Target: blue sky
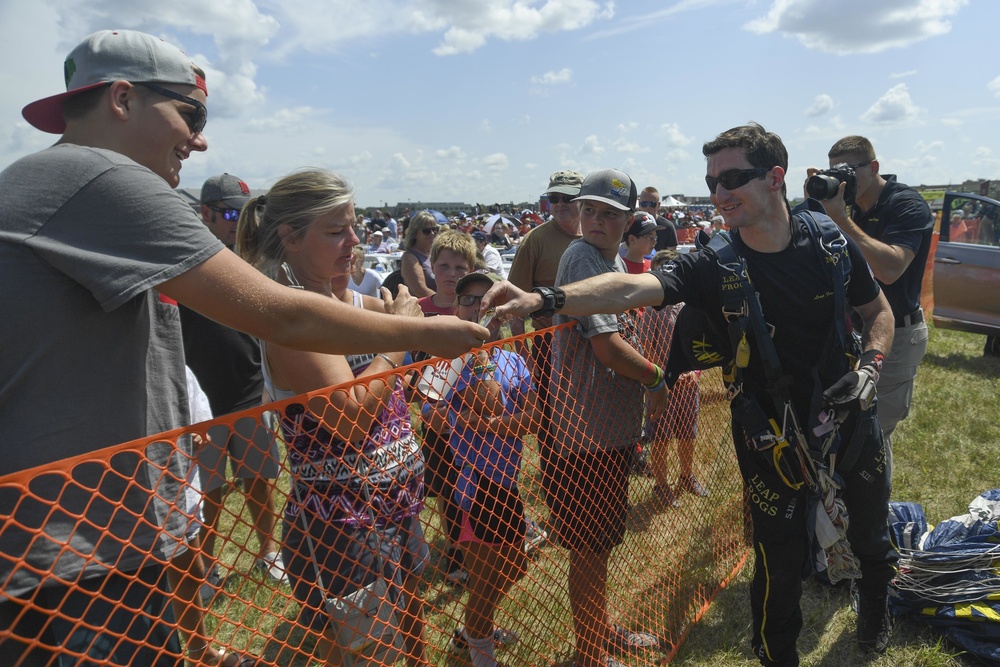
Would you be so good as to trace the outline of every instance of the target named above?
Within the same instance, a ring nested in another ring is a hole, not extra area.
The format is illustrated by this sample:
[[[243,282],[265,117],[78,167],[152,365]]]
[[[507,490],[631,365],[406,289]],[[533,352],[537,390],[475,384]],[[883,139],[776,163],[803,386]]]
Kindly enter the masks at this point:
[[[753,119],[782,136],[789,150],[792,191],[796,192],[808,165],[825,165],[828,147],[843,135],[862,134],[872,139],[885,172],[911,184],[959,183],[968,178],[1000,178],[1000,58],[995,54],[1000,8],[996,0],[707,0],[605,2],[588,0],[193,0],[0,0],[0,85],[0,168],[56,139],[33,129],[19,115],[25,103],[61,91],[64,55],[88,33],[105,28],[139,28],[176,44],[209,72],[209,152],[191,157],[183,167],[181,187],[198,189],[206,177],[227,170],[261,189],[298,167],[321,166],[343,173],[355,183],[361,207],[410,200],[494,203],[536,199],[555,169],[623,168],[641,186],[654,185],[663,193],[706,194],[701,145],[723,130]]]

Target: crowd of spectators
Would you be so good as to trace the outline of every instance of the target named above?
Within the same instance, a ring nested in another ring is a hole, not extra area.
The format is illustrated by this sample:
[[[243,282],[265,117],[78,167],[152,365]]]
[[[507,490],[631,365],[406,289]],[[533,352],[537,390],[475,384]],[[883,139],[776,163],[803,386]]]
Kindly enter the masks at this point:
[[[228,464],[242,479],[257,542],[253,568],[292,590],[328,664],[345,664],[358,638],[343,636],[347,621],[325,603],[367,591],[397,606],[399,649],[412,666],[427,664],[422,601],[418,583],[430,556],[421,519],[426,483],[441,500],[449,572],[472,589],[456,646],[469,651],[475,667],[496,667],[493,615],[500,597],[525,573],[525,553],[545,542],[548,532],[526,516],[517,485],[524,435],[538,436],[550,525],[571,555],[570,591],[580,664],[618,664],[606,654],[650,648],[656,638],[626,630],[605,617],[608,554],[624,532],[629,466],[644,417],[655,418],[666,403],[662,382],[647,383],[652,367],[635,348],[635,314],[579,319],[587,355],[561,357],[567,338],[519,350],[481,349],[500,329],[478,325],[479,303],[489,287],[507,277],[502,255],[512,255],[511,281],[554,286],[604,272],[623,272],[622,248],[632,264],[648,269],[662,227],[673,226],[678,242],[714,225],[705,211],[660,210],[658,192],[652,211],[636,213],[636,188],[624,196],[609,184],[628,176],[608,169],[587,177],[566,170],[552,174],[546,196],[551,210],[447,216],[433,211],[356,213],[354,189],[344,177],[318,168],[294,172],[255,198],[242,180],[227,173],[206,181],[197,215],[175,194],[181,154],[207,150],[205,74],[178,50],[142,32],[104,31],[91,36],[70,54],[66,93],[28,105],[24,115],[36,128],[64,135],[60,144],[16,163],[0,176],[6,207],[0,223],[13,239],[1,246],[9,269],[38,287],[33,299],[10,283],[0,297],[12,319],[25,324],[38,301],[50,305],[53,324],[29,335],[5,339],[4,376],[31,378],[0,411],[11,438],[33,446],[6,453],[2,474],[174,429],[192,421],[189,400],[204,390],[217,416],[395,370],[408,361],[406,349],[449,357],[468,352],[457,382],[431,408],[422,433],[410,422],[414,378],[396,374],[360,382],[292,412],[209,431],[205,438],[177,440],[177,450],[117,472],[148,486],[108,500],[134,512],[114,512],[68,494],[59,502],[86,505],[87,530],[68,525],[72,512],[42,517],[25,510],[16,520],[43,526],[52,543],[5,540],[0,615],[11,639],[0,642],[0,663],[56,659],[69,643],[95,659],[164,666],[190,662],[247,667],[257,660],[211,647],[203,621],[205,607],[223,586],[212,574]],[[400,254],[398,299],[365,264],[366,254]],[[582,392],[550,374],[557,365],[594,368],[605,379]],[[577,429],[601,444],[601,452],[578,452],[548,431],[557,422],[563,434]],[[37,424],[30,401],[49,393],[62,411],[60,424]],[[280,467],[276,431],[286,446],[291,490],[282,509],[275,494]],[[697,497],[707,495],[694,478],[682,446],[682,485]],[[600,419],[609,387],[625,406],[609,421]],[[40,609],[55,615],[81,613],[82,624],[50,624]],[[62,556],[54,540],[62,533],[85,560]],[[615,223],[612,235],[592,234],[594,221]],[[587,403],[588,428],[568,406]],[[139,606],[147,610],[138,623],[120,611]],[[46,571],[59,580],[36,595]],[[549,326],[551,313],[539,313],[534,327]],[[182,509],[160,507],[173,493]],[[155,567],[141,559],[142,552],[160,556]],[[91,607],[89,590],[100,592],[101,605]],[[71,379],[62,370],[87,362]],[[604,464],[623,475],[603,477]]]

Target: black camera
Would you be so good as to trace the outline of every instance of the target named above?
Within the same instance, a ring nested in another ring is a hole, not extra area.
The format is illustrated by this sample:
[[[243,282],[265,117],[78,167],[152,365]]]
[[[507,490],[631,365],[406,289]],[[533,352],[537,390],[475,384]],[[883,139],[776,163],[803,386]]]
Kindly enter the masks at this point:
[[[854,203],[857,188],[855,170],[846,163],[840,163],[826,170],[820,171],[807,179],[806,184],[806,191],[810,197],[820,200],[830,199],[836,195],[841,182],[846,182],[844,197],[845,204],[849,206]]]

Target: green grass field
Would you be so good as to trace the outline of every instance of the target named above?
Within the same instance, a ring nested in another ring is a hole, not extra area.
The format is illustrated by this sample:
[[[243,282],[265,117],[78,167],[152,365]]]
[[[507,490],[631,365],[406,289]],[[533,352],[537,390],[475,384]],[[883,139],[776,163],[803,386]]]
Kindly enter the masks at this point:
[[[703,400],[697,468],[708,473],[714,499],[696,511],[665,513],[640,511],[648,504],[652,481],[639,478],[632,487],[633,524],[611,567],[618,573],[609,584],[611,603],[634,617],[621,619],[669,629],[672,637],[680,635],[700,601],[735,567],[743,550],[739,542],[740,493],[728,436],[718,430],[728,411],[722,400]],[[894,499],[921,502],[931,523],[965,512],[966,504],[984,490],[999,486],[996,473],[1000,442],[998,381],[1000,361],[981,357],[983,337],[932,329],[929,350],[919,373],[912,413],[894,434]],[[280,665],[309,665],[310,640],[293,629],[297,606],[270,588],[257,572],[242,576],[251,569],[253,558],[242,546],[249,538],[245,512],[240,521],[227,520],[222,531],[232,528],[232,540],[221,553],[221,561],[236,566],[226,583],[226,595],[217,596],[212,612],[227,619],[218,623],[218,641],[248,650]],[[806,623],[798,645],[805,665],[943,666],[971,664],[929,631],[908,622],[898,625],[888,654],[870,662],[854,649],[854,616],[849,610],[846,590],[806,582],[802,603]],[[499,657],[509,665],[563,664],[570,656],[565,550],[552,548],[543,550],[530,566],[529,581],[516,587],[501,609],[498,621],[522,634],[520,643]],[[713,667],[748,667],[758,664],[749,651],[748,583],[751,563],[720,593],[699,623],[694,626],[672,664]],[[458,664],[443,651],[464,603],[463,590],[446,585],[437,570],[430,567],[425,582],[431,662],[442,665]],[[530,515],[540,518],[547,514],[538,497],[535,450],[528,438],[522,485]],[[444,546],[436,511],[428,507],[423,516],[435,560]],[[731,543],[725,557],[701,548],[697,536],[722,530],[715,542]],[[231,493],[226,504],[235,514],[242,510],[242,494]],[[293,653],[285,644],[303,648]]]

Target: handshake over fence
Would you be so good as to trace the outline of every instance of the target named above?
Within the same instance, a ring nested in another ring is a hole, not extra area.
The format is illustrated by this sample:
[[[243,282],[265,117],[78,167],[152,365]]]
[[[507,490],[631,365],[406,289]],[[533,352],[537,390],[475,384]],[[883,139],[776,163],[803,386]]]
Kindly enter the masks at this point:
[[[307,476],[302,458],[288,455],[290,431],[308,415],[318,417],[318,433],[346,431],[330,400],[351,385],[334,387],[0,478],[0,601],[18,603],[11,627],[37,613],[83,632],[95,623],[83,610],[63,608],[49,593],[55,585],[110,604],[116,612],[150,619],[179,630],[179,640],[149,647],[150,654],[201,665],[195,653],[206,644],[258,658],[258,664],[293,665],[402,663],[412,643],[400,640],[399,617],[407,595],[387,560],[399,564],[400,555],[378,543],[335,542],[334,554],[317,554],[309,537],[296,548],[313,564],[280,583],[253,567],[259,552],[242,494],[230,494],[217,527],[216,553],[200,553],[188,540],[198,529],[201,493],[197,480],[196,448],[219,446],[206,435],[209,428],[251,418],[272,433],[281,448],[281,474],[274,481],[285,528],[277,538],[281,545],[303,510],[294,479],[305,485],[374,478],[372,471],[405,464],[415,466],[401,475],[418,479],[409,502],[429,549],[415,552],[422,562],[410,565],[426,623],[421,641],[426,659],[434,665],[465,665],[470,658],[461,633],[471,583],[449,575],[445,554],[455,553],[438,504],[422,501],[423,457],[412,455],[423,448],[436,409],[447,428],[457,426],[447,413],[462,400],[469,411],[487,413],[478,428],[483,443],[510,439],[499,410],[491,413],[489,387],[476,387],[470,378],[490,372],[501,350],[522,360],[541,404],[518,436],[516,481],[530,535],[524,546],[531,553],[524,573],[499,600],[495,617],[497,659],[508,665],[569,665],[573,655],[573,624],[567,590],[568,556],[545,500],[554,490],[546,483],[539,433],[548,428],[559,401],[587,390],[576,383],[598,382],[571,372],[569,364],[550,364],[547,353],[567,330],[566,326],[504,339],[453,363],[438,359],[420,361],[365,381],[389,379],[405,387],[412,432],[392,433],[392,446],[358,443],[358,456],[341,460],[339,466],[315,465]],[[655,636],[658,644],[622,660],[631,665],[670,659],[717,592],[736,574],[746,559],[743,489],[731,443],[729,413],[718,368],[700,377],[700,407],[689,404],[699,392],[675,391],[667,415],[685,414],[697,420],[693,466],[710,495],[686,494],[678,482],[666,497],[650,470],[649,454],[658,451],[672,485],[678,478],[677,431],[685,425],[636,424],[629,486],[629,510],[624,541],[613,550],[608,569],[608,612],[622,627]],[[173,571],[157,583],[171,603],[155,610],[143,600],[132,602],[92,585],[113,570],[128,578]],[[391,520],[392,513],[378,504],[401,499],[380,494],[377,480],[369,490],[359,489],[354,522],[316,510],[311,517],[327,516],[344,535]],[[605,420],[600,414],[578,414],[542,439],[563,450],[588,450],[598,445]],[[665,336],[643,340],[645,357],[662,362],[667,354]],[[323,580],[323,589],[338,587],[342,596],[311,596],[301,579]],[[206,596],[203,578],[213,564],[222,575],[222,582]],[[606,395],[601,402],[608,415],[621,410],[619,396]],[[447,494],[462,488],[462,456]],[[331,653],[320,650],[324,632],[338,647]],[[466,396],[456,400],[451,382],[464,382]],[[9,628],[0,626],[0,641],[12,641]],[[491,465],[509,469],[511,461],[494,460]],[[563,359],[577,353],[563,349]]]

